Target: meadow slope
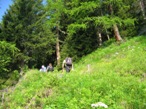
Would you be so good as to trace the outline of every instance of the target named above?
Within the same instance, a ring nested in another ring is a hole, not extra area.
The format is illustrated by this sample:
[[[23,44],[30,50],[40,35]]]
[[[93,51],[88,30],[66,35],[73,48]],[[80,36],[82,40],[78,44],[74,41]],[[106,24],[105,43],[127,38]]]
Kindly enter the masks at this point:
[[[126,41],[120,44],[116,43],[109,44],[109,42],[105,43],[103,46],[92,53],[82,58],[78,63],[74,63],[74,70],[69,73],[64,73],[56,71],[52,73],[41,73],[36,69],[28,70],[18,83],[13,91],[8,92],[10,93],[5,93],[5,98],[3,102],[0,107],[2,109],[92,109],[91,105],[98,102],[102,102],[106,104],[109,109],[146,109],[146,37],[142,36],[139,36]],[[100,107],[97,109],[101,109],[104,107]]]

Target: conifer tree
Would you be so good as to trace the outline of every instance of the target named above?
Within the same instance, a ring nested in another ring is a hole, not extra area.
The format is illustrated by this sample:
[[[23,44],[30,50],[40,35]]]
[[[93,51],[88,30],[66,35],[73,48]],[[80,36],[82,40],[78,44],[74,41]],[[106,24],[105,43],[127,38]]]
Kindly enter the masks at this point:
[[[72,1],[70,4],[72,5],[70,9],[67,11],[73,18],[74,16],[74,22],[73,22],[68,26],[68,30],[70,33],[74,33],[79,29],[84,29],[88,27],[90,22],[95,22],[93,23],[98,29],[98,27],[103,28],[99,30],[103,30],[105,26],[108,30],[108,28],[113,28],[115,33],[116,38],[117,40],[121,40],[120,33],[119,35],[119,30],[118,26],[133,25],[134,25],[135,18],[129,18],[129,16],[126,17],[125,14],[122,16],[122,14],[127,12],[130,10],[130,4],[125,4],[127,3],[123,0],[93,0],[95,1],[89,0],[83,1],[77,0],[79,1]]]
[[[52,44],[54,44],[54,40],[52,36],[52,33],[48,30],[46,24],[45,26],[46,18],[46,12],[45,12],[43,7],[42,0],[15,0],[14,4],[12,5],[5,15],[3,19],[3,23],[2,34],[4,36],[4,40],[15,43],[17,48],[20,50],[20,54],[18,54],[18,56],[16,60],[17,64],[20,65],[21,68],[23,68],[25,64],[29,65],[29,67],[35,66],[39,66],[42,64],[43,64],[48,61],[47,58],[48,56],[52,54],[53,50],[53,48]]]
[[[125,37],[129,35],[127,34],[132,34],[135,29],[134,25],[135,21],[135,18],[130,12],[134,7],[131,6],[131,3],[135,2],[135,0],[128,1],[122,0],[86,0],[82,1],[80,0],[76,0],[72,1],[66,0],[65,2],[65,6],[66,10],[64,11],[67,17],[66,21],[70,21],[65,23],[69,24],[67,26],[67,37],[63,46],[62,52],[71,53],[68,51],[72,51],[71,54],[76,57],[80,57],[89,53],[99,46],[100,45],[102,40],[104,41],[108,39],[109,39],[109,34],[111,38],[115,36],[116,41],[122,40],[123,35]],[[121,35],[120,31],[121,32],[123,33]],[[100,37],[100,39],[97,38]]]
[[[49,27],[48,29],[51,29],[53,32],[56,39],[56,54],[57,66],[60,66],[61,57],[60,48],[60,36],[61,38],[60,34],[63,34],[61,33],[65,34],[64,31],[61,30],[61,27],[60,22],[64,9],[64,4],[62,3],[65,3],[61,0],[47,0],[46,11],[47,9],[47,16],[49,17],[47,25],[48,23]]]

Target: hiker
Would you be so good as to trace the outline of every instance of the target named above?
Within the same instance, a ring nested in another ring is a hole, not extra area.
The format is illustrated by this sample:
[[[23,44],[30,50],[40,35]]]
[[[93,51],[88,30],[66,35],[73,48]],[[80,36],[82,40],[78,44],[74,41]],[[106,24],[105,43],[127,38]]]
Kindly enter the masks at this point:
[[[64,73],[64,67],[67,73],[68,72],[69,72],[73,69],[72,58],[68,57],[64,60],[63,61],[62,68]]]
[[[52,65],[52,63],[49,63],[48,67],[47,65],[47,72],[50,72],[48,71],[53,72],[54,70],[54,69]]]
[[[42,72],[46,72],[47,71],[45,66],[43,64],[40,70]]]

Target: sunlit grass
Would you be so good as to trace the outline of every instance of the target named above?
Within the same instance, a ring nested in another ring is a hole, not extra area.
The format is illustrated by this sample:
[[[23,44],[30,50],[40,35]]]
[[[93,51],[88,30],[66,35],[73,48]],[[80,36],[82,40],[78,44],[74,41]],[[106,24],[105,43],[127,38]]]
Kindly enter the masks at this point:
[[[74,70],[69,73],[64,73],[56,71],[52,73],[42,73],[37,70],[31,70],[26,73],[21,81],[17,84],[14,92],[7,96],[7,100],[1,108],[20,109],[26,109],[24,108],[35,109],[39,108],[44,109],[92,109],[91,104],[99,102],[103,102],[107,105],[109,109],[146,109],[146,77],[143,75],[146,73],[146,69],[145,65],[146,61],[145,57],[146,57],[146,37],[136,37],[132,39],[121,44],[114,43],[108,46],[104,46],[92,53],[87,56],[83,57],[78,63],[74,63]]]

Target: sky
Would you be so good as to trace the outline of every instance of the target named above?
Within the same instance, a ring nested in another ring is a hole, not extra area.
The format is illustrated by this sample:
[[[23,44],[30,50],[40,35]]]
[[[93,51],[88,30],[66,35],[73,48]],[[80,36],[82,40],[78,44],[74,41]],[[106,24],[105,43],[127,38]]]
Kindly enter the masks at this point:
[[[9,5],[10,5],[14,2],[11,0],[0,0],[0,23],[2,21],[2,17],[6,11],[8,8],[9,10]]]

